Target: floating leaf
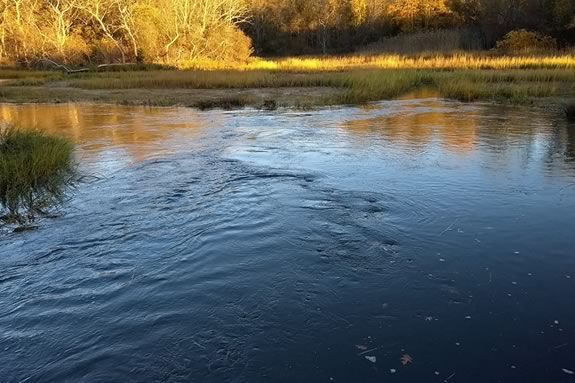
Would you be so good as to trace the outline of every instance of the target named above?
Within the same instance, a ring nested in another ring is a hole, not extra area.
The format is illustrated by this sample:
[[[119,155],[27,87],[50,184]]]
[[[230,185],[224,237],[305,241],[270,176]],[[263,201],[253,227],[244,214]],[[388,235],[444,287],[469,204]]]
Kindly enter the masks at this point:
[[[365,356],[365,358],[369,361],[373,363],[376,363],[377,359],[375,356]]]
[[[405,365],[413,363],[413,359],[410,355],[406,354],[405,354],[400,358],[401,362],[405,367]]]

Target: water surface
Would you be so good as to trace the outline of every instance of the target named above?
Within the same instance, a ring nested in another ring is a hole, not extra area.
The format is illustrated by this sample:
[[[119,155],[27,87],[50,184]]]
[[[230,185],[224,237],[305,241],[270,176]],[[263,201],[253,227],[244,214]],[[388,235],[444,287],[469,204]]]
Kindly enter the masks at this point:
[[[85,105],[1,105],[0,119],[13,124],[46,130],[74,138],[81,171],[90,177],[81,184],[59,218],[43,221],[39,230],[25,234],[0,233],[0,381],[5,382],[388,382],[575,382],[575,354],[575,127],[538,108],[467,104],[430,98],[383,102],[367,108],[334,108],[308,112],[282,111],[201,112],[175,108],[156,109]],[[406,353],[415,361],[404,367],[399,360]]]

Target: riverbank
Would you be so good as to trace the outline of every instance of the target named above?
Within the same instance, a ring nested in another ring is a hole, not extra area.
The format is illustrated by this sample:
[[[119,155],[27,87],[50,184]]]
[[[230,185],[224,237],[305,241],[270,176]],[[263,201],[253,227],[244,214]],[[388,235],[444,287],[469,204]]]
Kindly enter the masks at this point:
[[[441,97],[469,102],[481,100],[520,103],[530,103],[542,99],[558,101],[575,97],[575,56],[569,55],[542,57],[462,56],[437,56],[412,58],[395,56],[360,56],[340,58],[320,58],[286,59],[275,61],[256,60],[244,66],[231,69],[203,70],[160,70],[155,67],[135,67],[128,71],[87,72],[68,74],[51,71],[32,71],[0,70],[0,101],[23,103],[93,102],[132,105],[210,107],[236,108],[246,106],[272,108],[280,106],[291,107],[307,107],[348,104],[360,104],[399,97],[407,93],[423,89],[434,91]]]

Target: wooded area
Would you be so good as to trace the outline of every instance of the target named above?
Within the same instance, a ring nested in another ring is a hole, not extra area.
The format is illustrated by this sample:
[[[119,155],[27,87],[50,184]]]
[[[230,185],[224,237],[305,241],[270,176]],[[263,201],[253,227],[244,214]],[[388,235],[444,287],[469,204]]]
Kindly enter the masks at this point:
[[[557,39],[559,46],[565,47],[573,43],[575,30],[575,1],[571,0],[276,0],[0,0],[0,59],[6,64],[33,66],[48,60],[64,64],[81,65],[109,63],[141,62],[179,65],[205,60],[224,61],[243,61],[254,53],[260,55],[317,54],[353,52],[375,43],[384,48],[394,44],[384,39],[411,33],[436,33],[450,31],[462,41],[453,47],[460,49],[492,49],[498,40],[508,32],[523,28]],[[445,34],[437,37],[445,41]]]

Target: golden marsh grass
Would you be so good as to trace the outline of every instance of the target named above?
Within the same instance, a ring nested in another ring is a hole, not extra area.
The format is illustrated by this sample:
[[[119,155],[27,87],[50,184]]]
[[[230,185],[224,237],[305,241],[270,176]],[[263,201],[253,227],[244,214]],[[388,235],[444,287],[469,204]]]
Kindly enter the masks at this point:
[[[307,100],[297,99],[280,103],[287,106],[304,106],[346,104],[358,104],[397,97],[416,89],[427,88],[438,92],[441,96],[465,101],[488,100],[523,102],[536,98],[573,96],[575,92],[575,56],[569,54],[552,56],[500,56],[488,54],[458,54],[421,56],[374,55],[310,58],[289,58],[278,60],[255,59],[248,63],[233,69],[217,69],[204,62],[201,69],[91,72],[67,75],[56,72],[40,72],[0,71],[0,78],[6,79],[0,90],[0,98],[5,101],[49,102],[55,99],[59,101],[94,101],[130,104],[169,105],[215,105],[228,99],[241,100],[237,104],[256,106],[270,98],[257,89],[270,89],[285,93],[287,89],[323,89],[327,91],[309,96]],[[207,90],[220,91],[219,96],[211,95],[202,101],[200,89],[207,95]],[[138,89],[147,94],[146,100],[132,98]],[[173,90],[172,94],[165,95],[168,90]]]

